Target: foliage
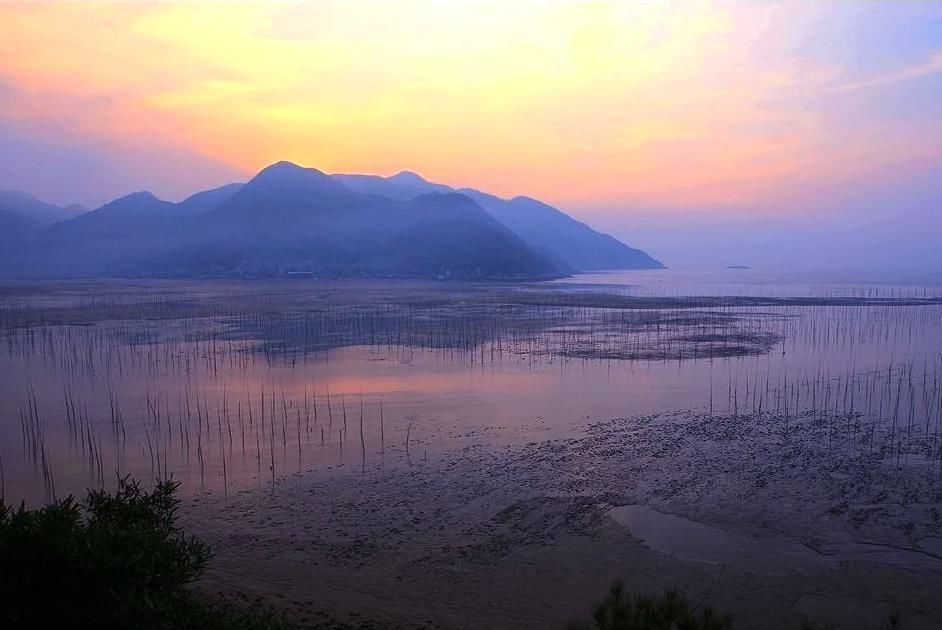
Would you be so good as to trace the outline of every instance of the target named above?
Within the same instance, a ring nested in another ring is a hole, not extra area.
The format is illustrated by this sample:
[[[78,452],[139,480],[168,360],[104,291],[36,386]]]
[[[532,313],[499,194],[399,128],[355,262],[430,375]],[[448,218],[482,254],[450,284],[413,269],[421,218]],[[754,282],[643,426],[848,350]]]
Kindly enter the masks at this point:
[[[901,628],[900,613],[897,611],[893,611],[885,621],[878,626],[872,626],[877,630],[898,630]],[[839,630],[837,627],[831,624],[818,624],[809,622],[802,625],[801,630]]]
[[[732,619],[727,615],[718,615],[710,607],[700,608],[692,606],[684,596],[675,590],[668,590],[659,596],[647,597],[629,593],[621,581],[616,581],[611,587],[607,598],[596,607],[591,623],[570,625],[569,630],[733,630]],[[879,630],[899,630],[902,626],[899,613],[894,611],[881,625],[869,626]],[[807,622],[801,625],[801,630],[839,630],[836,626]]]
[[[709,608],[694,608],[677,590],[669,590],[659,596],[649,597],[629,593],[621,581],[616,581],[612,586],[606,599],[595,608],[592,623],[585,625],[573,625],[570,630],[727,630],[732,628],[731,619],[725,615],[718,615]]]
[[[293,627],[272,613],[209,602],[195,594],[190,586],[202,573],[212,553],[201,541],[185,535],[176,523],[178,482],[161,482],[148,494],[134,480],[122,479],[116,492],[90,491],[81,503],[71,497],[36,510],[12,509],[0,501],[0,627],[11,630],[39,628],[65,628],[107,630],[289,630]],[[730,617],[714,613],[712,609],[693,606],[675,589],[650,597],[629,593],[622,582],[614,583],[604,601],[595,608],[592,623],[571,626],[571,630],[731,630]],[[901,627],[895,613],[883,627],[889,630]],[[825,630],[822,626],[804,625],[809,630]]]
[[[123,479],[115,493],[90,490],[81,504],[71,497],[36,510],[14,509],[0,503],[0,626],[11,629],[30,628],[162,629],[203,628],[211,630],[234,628],[284,628],[271,616],[209,604],[197,598],[188,587],[203,571],[212,554],[207,546],[194,538],[185,536],[176,523],[178,483],[161,482],[148,494],[133,480]]]

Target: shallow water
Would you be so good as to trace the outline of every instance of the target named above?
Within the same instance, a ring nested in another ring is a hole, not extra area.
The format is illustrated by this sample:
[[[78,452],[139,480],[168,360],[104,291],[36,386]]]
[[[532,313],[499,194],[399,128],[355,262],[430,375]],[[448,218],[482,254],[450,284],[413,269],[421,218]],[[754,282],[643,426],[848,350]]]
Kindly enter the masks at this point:
[[[817,552],[799,542],[786,538],[768,536],[763,537],[738,534],[679,516],[659,512],[642,505],[629,505],[615,508],[609,513],[613,520],[624,527],[636,538],[651,549],[685,560],[732,567],[768,575],[786,575],[794,571],[822,570],[836,567],[837,561],[834,557]]]
[[[675,515],[663,513],[642,505],[628,505],[612,509],[608,515],[651,549],[684,560],[726,566],[766,575],[786,575],[793,572],[832,570],[839,568],[840,563],[853,561],[890,565],[942,573],[942,557],[934,552],[932,540],[925,546],[905,548],[843,540],[825,540],[811,547],[797,540],[771,535],[750,535],[738,533]]]
[[[291,291],[305,297],[304,310],[279,295],[260,294],[258,284],[145,283],[112,299],[99,287],[66,284],[36,291],[38,322],[6,327],[0,352],[0,397],[3,486],[7,499],[39,502],[96,485],[111,486],[118,475],[181,479],[185,493],[267,486],[279,477],[313,469],[405,464],[463,448],[496,447],[570,436],[590,422],[685,408],[732,414],[757,410],[792,415],[802,411],[867,416],[897,446],[900,458],[921,457],[930,469],[938,460],[942,411],[942,305],[862,305],[728,307],[720,309],[662,309],[663,315],[692,314],[730,323],[699,325],[698,331],[768,333],[775,343],[739,356],[709,359],[694,353],[683,360],[598,358],[597,348],[685,345],[660,318],[639,328],[623,319],[625,310],[597,306],[562,312],[526,311],[504,329],[501,315],[459,326],[425,304],[447,293],[464,313],[473,307],[493,316],[474,293],[452,295],[450,285],[423,286],[408,310],[367,317],[346,313],[343,285],[291,285]],[[527,287],[525,291],[692,294],[690,275],[650,272],[606,277],[626,284],[600,289],[595,276]],[[722,294],[756,295],[756,282],[739,282],[733,274],[723,274]],[[251,317],[241,317],[242,300],[226,307],[228,292],[245,291],[260,303]],[[864,297],[902,297],[899,288],[858,289]],[[10,312],[23,307],[21,295],[3,304]],[[794,290],[796,295],[819,295],[817,285]],[[407,286],[393,290],[394,298],[412,296]],[[864,433],[844,447],[864,448]],[[50,308],[79,303],[64,315]],[[909,297],[932,293],[912,288]],[[178,301],[164,307],[167,292]],[[134,315],[141,303],[148,315]],[[720,283],[700,288],[719,291]]]
[[[832,271],[812,272],[773,272],[751,269],[724,269],[712,270],[666,269],[660,270],[616,271],[581,274],[572,279],[555,280],[555,284],[606,285],[616,291],[630,295],[662,297],[689,296],[831,297],[883,297],[888,298],[942,296],[942,275],[935,273],[913,273]]]

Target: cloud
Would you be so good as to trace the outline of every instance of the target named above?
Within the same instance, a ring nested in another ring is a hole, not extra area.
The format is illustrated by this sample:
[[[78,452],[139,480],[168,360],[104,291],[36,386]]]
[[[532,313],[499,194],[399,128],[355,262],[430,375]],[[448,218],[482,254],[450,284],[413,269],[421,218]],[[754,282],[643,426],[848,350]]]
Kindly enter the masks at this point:
[[[321,3],[0,4],[0,79],[15,90],[0,101],[0,123],[43,141],[105,148],[110,156],[165,153],[191,157],[162,164],[141,160],[134,181],[145,181],[151,168],[154,180],[206,181],[214,173],[248,172],[274,160],[289,159],[331,171],[392,172],[408,167],[435,179],[488,189],[505,195],[528,194],[571,206],[684,207],[686,212],[793,213],[809,198],[829,195],[830,188],[933,157],[942,100],[910,91],[938,58],[892,73],[885,69],[925,55],[929,32],[902,57],[886,36],[858,68],[860,44],[889,21],[896,32],[912,29],[911,3],[872,3],[880,12],[846,3],[754,2],[513,3],[509,8],[492,0],[447,3],[419,0],[386,3],[353,1]],[[872,78],[845,84],[838,98],[833,79],[867,71]]]
[[[178,200],[197,190],[232,181],[245,180],[246,173],[214,158],[201,154],[184,144],[170,142],[165,138],[142,134],[132,137],[100,135],[82,127],[77,127],[47,111],[43,117],[4,116],[0,107],[0,189],[18,189],[34,194],[46,201],[65,205],[73,203],[96,207],[110,200],[134,191],[149,190],[167,199]],[[30,103],[32,98],[0,82],[0,90],[5,90],[3,105]],[[101,104],[94,100],[85,105],[95,112],[104,114]],[[82,104],[71,98],[68,104],[75,109],[82,109]]]
[[[864,80],[836,85],[830,89],[835,92],[847,92],[882,87],[937,74],[942,72],[942,51],[939,51],[922,63],[903,68],[899,70]]]

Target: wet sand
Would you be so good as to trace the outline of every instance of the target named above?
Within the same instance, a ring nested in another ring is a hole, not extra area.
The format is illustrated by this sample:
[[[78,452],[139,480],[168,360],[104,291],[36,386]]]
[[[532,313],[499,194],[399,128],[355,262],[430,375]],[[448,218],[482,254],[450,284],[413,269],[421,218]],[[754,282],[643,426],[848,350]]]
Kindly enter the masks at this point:
[[[676,585],[693,597],[733,614],[739,628],[797,628],[805,618],[858,629],[862,613],[876,623],[894,610],[902,612],[903,628],[942,628],[942,610],[937,587],[942,576],[942,482],[936,462],[922,461],[915,452],[899,460],[890,449],[846,448],[854,418],[723,415],[681,412],[591,424],[580,437],[496,449],[470,446],[427,459],[415,444],[409,454],[393,448],[363,471],[358,463],[286,477],[269,490],[251,490],[226,497],[210,494],[188,503],[183,515],[188,529],[210,541],[218,554],[201,588],[224,596],[238,591],[279,608],[301,623],[327,617],[357,626],[367,619],[376,627],[429,628],[554,628],[587,616],[612,579],[623,577],[630,587],[649,592]]]

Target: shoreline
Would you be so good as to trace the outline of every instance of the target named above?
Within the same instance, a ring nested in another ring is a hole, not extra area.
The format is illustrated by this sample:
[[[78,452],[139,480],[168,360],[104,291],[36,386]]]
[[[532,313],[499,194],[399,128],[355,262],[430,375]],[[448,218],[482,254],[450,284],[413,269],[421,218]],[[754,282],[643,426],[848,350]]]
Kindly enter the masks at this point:
[[[349,624],[371,619],[381,627],[424,628],[548,628],[586,617],[611,580],[624,577],[628,586],[648,593],[674,585],[732,615],[740,627],[797,628],[807,614],[817,622],[842,622],[847,608],[885,616],[890,601],[903,612],[904,629],[942,623],[942,611],[931,587],[942,573],[942,556],[934,546],[942,537],[939,509],[942,480],[926,478],[917,465],[896,472],[872,455],[823,459],[814,424],[797,419],[788,438],[769,440],[781,427],[781,416],[713,416],[688,411],[637,418],[624,418],[588,425],[582,437],[493,449],[471,446],[408,466],[370,466],[364,471],[319,471],[281,479],[272,492],[253,490],[223,498],[212,494],[187,503],[183,523],[218,550],[203,587],[217,596],[240,591],[274,606],[301,623],[322,612]],[[775,537],[824,556],[851,543],[922,552],[925,559],[917,568],[866,555],[835,556],[822,563],[777,559],[776,571],[755,571],[757,566],[692,559],[646,543],[612,518],[611,510],[633,505],[679,517],[734,538]],[[853,602],[853,606],[823,606],[812,595]]]

